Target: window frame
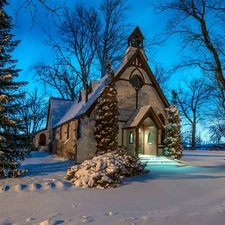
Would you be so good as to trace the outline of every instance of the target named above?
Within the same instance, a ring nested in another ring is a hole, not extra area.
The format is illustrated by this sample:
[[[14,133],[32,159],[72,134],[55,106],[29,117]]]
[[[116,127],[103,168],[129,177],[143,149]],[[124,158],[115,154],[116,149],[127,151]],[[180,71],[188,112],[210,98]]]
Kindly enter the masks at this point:
[[[130,131],[129,138],[129,144],[133,144],[134,142],[134,138],[133,133],[134,132]]]
[[[71,138],[70,137],[70,126],[68,122],[67,127],[67,139]]]
[[[82,125],[80,117],[78,120],[77,129],[77,135],[76,133],[77,137],[77,141],[78,140],[81,138],[82,130]]]
[[[149,131],[148,135],[147,142],[149,145],[152,144],[153,141],[151,132]]]

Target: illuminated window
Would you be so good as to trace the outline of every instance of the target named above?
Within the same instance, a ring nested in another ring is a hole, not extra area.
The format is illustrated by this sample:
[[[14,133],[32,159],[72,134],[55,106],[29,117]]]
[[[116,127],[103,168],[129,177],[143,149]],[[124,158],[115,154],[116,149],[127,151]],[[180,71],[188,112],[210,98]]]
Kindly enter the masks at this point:
[[[133,144],[133,135],[132,131],[130,131],[129,140],[129,144]]]
[[[149,131],[148,138],[148,144],[152,144],[152,136],[150,132]]]

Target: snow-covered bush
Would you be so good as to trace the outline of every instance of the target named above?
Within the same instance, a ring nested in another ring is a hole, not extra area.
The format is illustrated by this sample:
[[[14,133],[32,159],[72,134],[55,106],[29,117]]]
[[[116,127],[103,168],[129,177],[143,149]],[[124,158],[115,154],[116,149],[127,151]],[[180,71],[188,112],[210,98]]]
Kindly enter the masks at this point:
[[[165,146],[164,150],[164,154],[165,156],[169,156],[175,159],[180,159],[182,156],[183,147],[181,143],[180,124],[180,117],[179,112],[177,108],[178,107],[174,105],[167,109],[167,118],[169,122],[166,126],[165,128],[166,132],[166,137],[164,141]]]
[[[24,173],[28,172],[28,169],[18,170],[20,169],[6,170],[2,168],[0,168],[0,179],[9,178],[14,178],[23,177],[24,175]]]
[[[73,166],[68,169],[65,178],[71,182],[76,186],[83,187],[88,187],[92,188],[94,187],[102,189],[107,188],[113,188],[117,187],[117,185],[122,183],[124,177],[134,176],[137,175],[141,175],[149,171],[145,170],[146,165],[141,162],[138,157],[127,155],[124,149],[118,149],[115,151],[96,156],[90,160],[86,160],[80,165]]]

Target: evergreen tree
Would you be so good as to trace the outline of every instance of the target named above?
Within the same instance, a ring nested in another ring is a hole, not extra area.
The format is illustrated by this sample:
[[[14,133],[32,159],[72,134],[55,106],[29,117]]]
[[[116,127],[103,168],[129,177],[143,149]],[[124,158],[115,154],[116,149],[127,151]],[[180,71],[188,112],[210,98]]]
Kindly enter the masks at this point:
[[[20,119],[16,117],[20,106],[16,101],[24,96],[24,93],[19,92],[19,88],[27,84],[26,82],[20,82],[14,81],[18,74],[22,70],[16,69],[17,60],[12,59],[11,54],[15,48],[21,42],[18,40],[13,40],[14,34],[13,36],[10,32],[12,28],[12,17],[8,16],[4,9],[7,4],[7,0],[1,0],[0,3],[0,178],[7,176],[6,169],[10,175],[10,170],[15,170],[19,164],[19,160],[23,160],[24,158],[29,156],[29,151],[21,149],[22,141],[23,136],[20,133]]]
[[[182,156],[183,147],[181,143],[180,123],[180,115],[176,105],[175,104],[168,108],[167,111],[167,118],[169,122],[166,126],[165,128],[166,132],[166,137],[164,141],[165,146],[164,150],[164,154],[165,156],[169,156],[175,159],[180,159]]]
[[[117,135],[119,130],[118,123],[118,116],[119,114],[117,104],[118,104],[117,97],[117,91],[115,87],[115,82],[113,82],[114,73],[113,69],[112,71],[109,63],[108,66],[108,72],[109,70],[108,76],[109,74],[108,80],[106,86],[104,90],[100,95],[98,99],[97,112],[97,114],[95,118],[96,122],[95,124],[94,133],[97,144],[96,143],[97,148],[96,155],[102,154],[116,150],[118,146]]]

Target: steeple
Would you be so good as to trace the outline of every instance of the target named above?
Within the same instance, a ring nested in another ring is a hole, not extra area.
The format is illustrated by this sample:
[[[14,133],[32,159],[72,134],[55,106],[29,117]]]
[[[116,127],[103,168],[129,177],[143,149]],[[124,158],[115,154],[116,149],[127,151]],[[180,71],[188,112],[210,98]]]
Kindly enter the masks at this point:
[[[143,43],[144,37],[141,31],[140,32],[140,28],[137,26],[134,30],[130,35],[128,38],[128,47],[130,46],[143,49]]]

